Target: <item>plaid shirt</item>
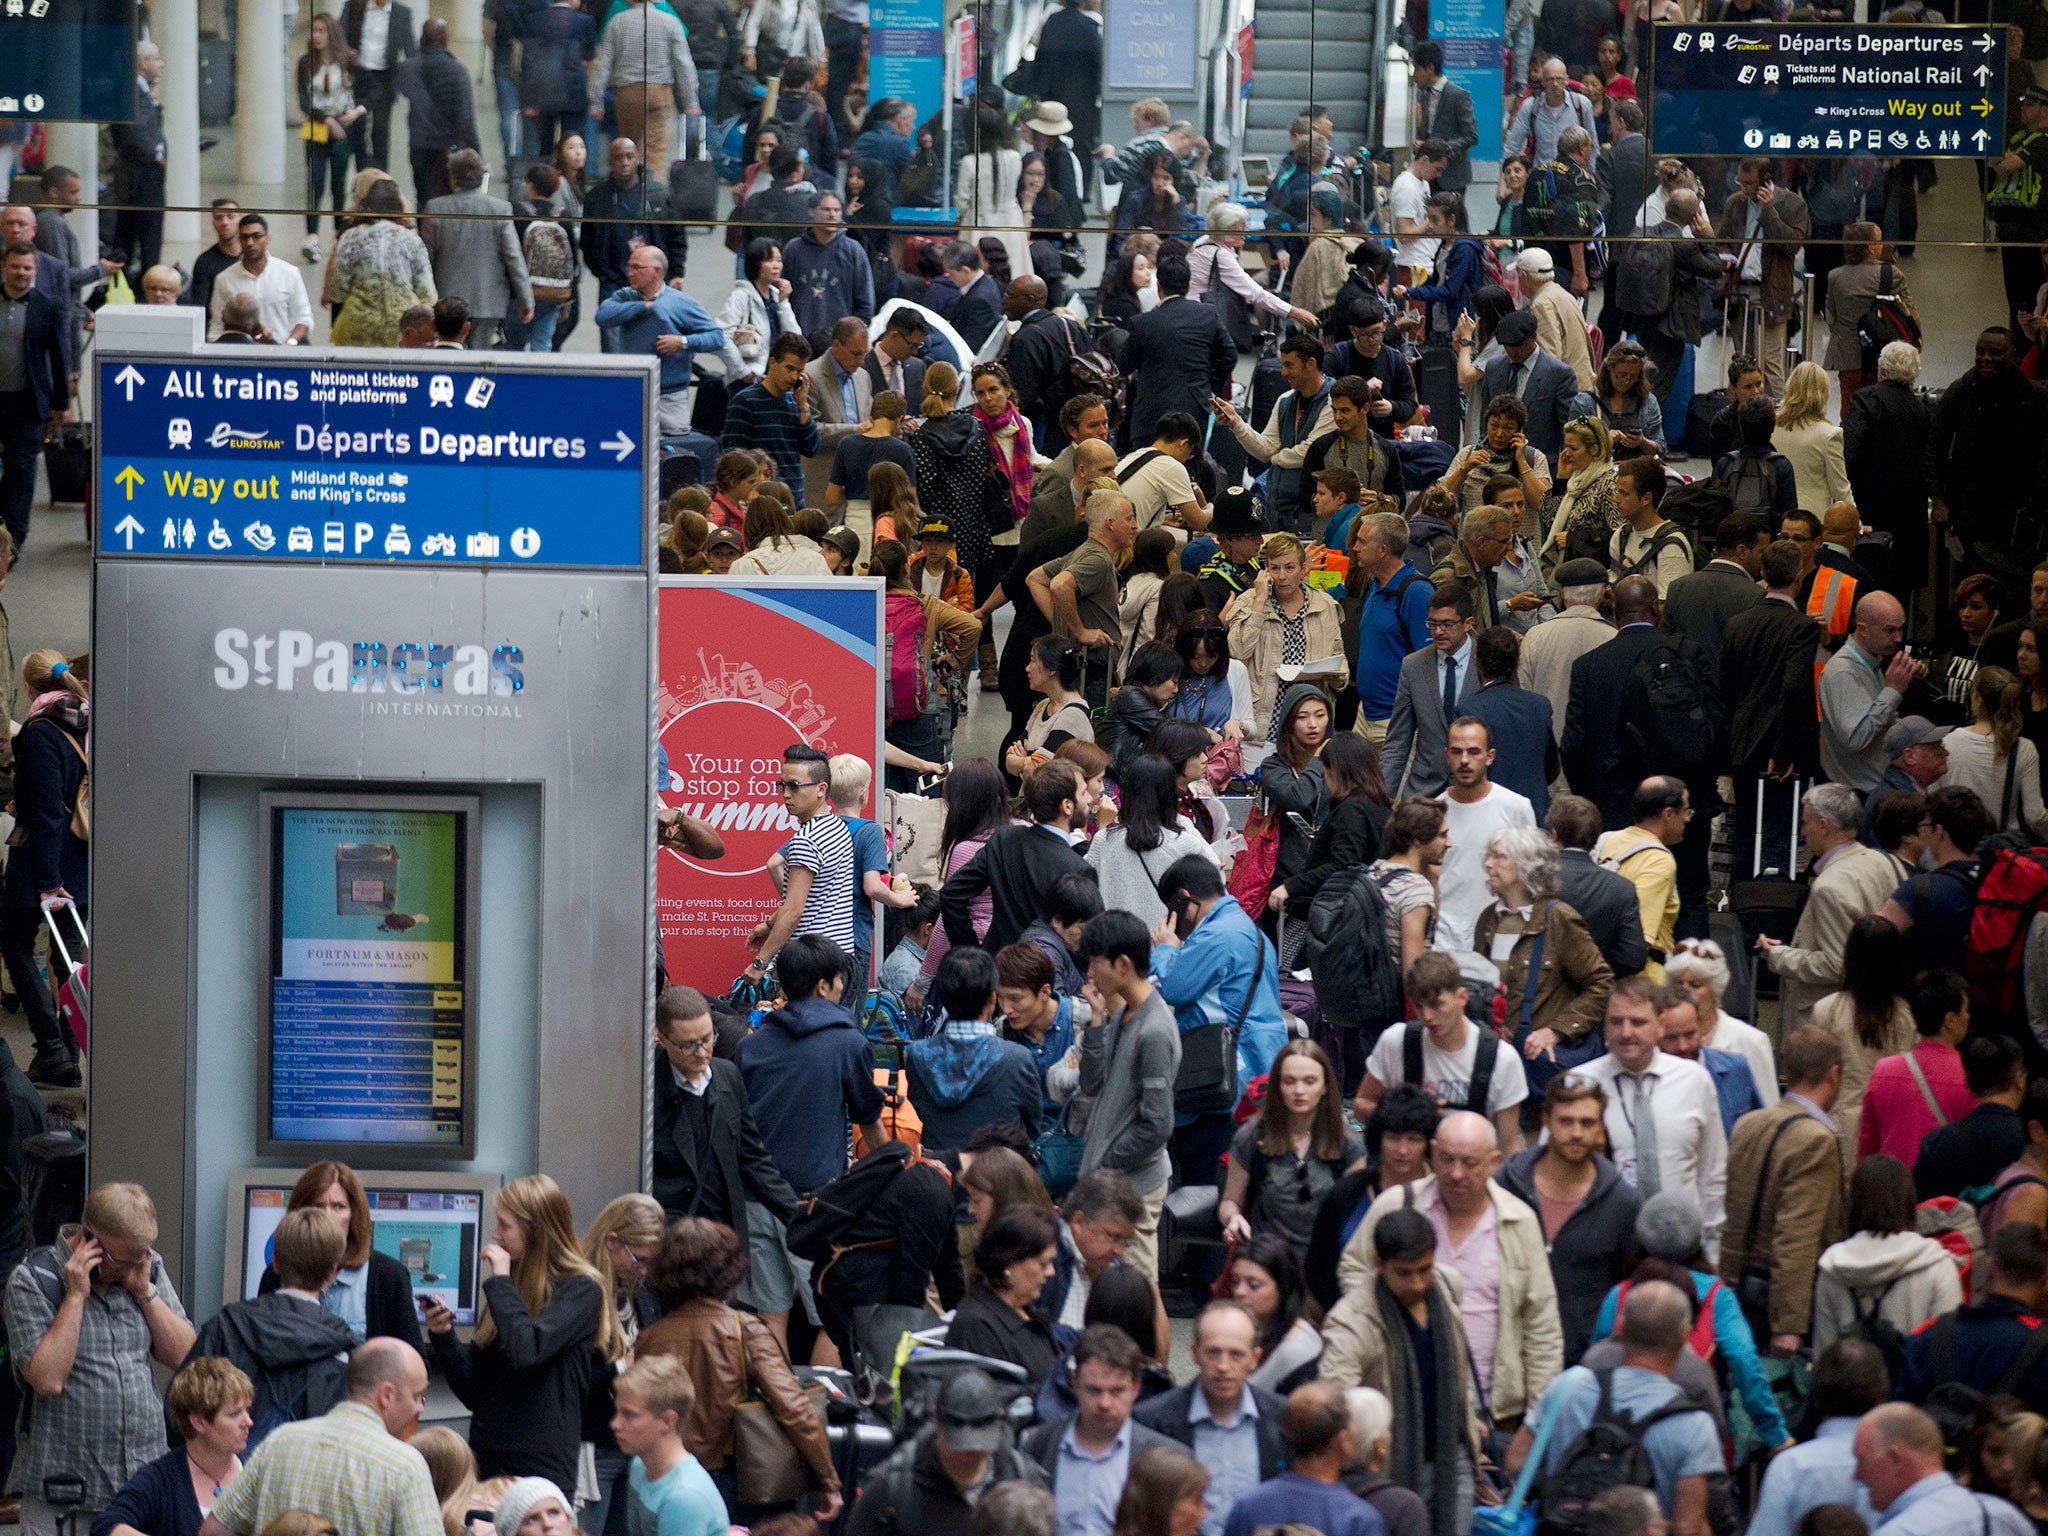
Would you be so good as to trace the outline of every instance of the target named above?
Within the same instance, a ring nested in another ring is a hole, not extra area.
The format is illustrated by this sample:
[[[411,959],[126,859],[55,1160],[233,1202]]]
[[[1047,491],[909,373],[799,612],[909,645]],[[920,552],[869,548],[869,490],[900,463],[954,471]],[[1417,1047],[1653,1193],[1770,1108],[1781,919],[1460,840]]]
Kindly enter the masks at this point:
[[[75,1475],[83,1479],[86,1509],[102,1509],[135,1473],[169,1449],[164,1416],[151,1368],[151,1335],[141,1307],[124,1287],[86,1291],[75,1359],[62,1390],[55,1397],[33,1396],[25,1454],[16,1461],[9,1487],[40,1497],[47,1476]],[[55,1318],[64,1288],[62,1265],[69,1254],[61,1245],[37,1249],[11,1274],[6,1287],[4,1310],[11,1365],[26,1390],[23,1374]],[[182,1318],[185,1313],[158,1255],[151,1253],[151,1277],[163,1301]],[[49,1300],[51,1290],[59,1295],[58,1305]]]
[[[380,1417],[365,1404],[345,1400],[320,1418],[282,1425],[266,1438],[211,1514],[239,1536],[254,1536],[285,1510],[315,1510],[333,1521],[341,1536],[442,1536],[443,1525],[430,1474],[421,1453],[390,1435]]]

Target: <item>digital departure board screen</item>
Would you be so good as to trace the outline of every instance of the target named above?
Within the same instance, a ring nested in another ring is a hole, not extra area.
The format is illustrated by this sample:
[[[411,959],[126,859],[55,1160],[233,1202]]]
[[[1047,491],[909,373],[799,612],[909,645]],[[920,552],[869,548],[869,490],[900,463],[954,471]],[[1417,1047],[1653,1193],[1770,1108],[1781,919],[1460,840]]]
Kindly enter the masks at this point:
[[[466,1157],[473,1152],[474,934],[476,801],[462,797],[375,797],[272,794],[264,797],[270,861],[264,1152],[319,1146],[390,1146]]]

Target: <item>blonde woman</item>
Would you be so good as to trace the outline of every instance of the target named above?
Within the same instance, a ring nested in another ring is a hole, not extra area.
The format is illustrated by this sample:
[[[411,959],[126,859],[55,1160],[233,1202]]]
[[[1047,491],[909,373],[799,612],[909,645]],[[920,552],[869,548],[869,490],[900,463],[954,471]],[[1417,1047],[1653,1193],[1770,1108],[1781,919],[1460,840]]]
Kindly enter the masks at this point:
[[[1343,655],[1342,612],[1332,596],[1306,582],[1306,553],[1299,538],[1283,532],[1266,539],[1261,552],[1263,568],[1251,587],[1233,596],[1223,612],[1230,655],[1243,661],[1252,683],[1254,733],[1243,743],[1246,770],[1261,762],[1279,737],[1279,703],[1285,690],[1276,669]],[[1321,680],[1333,693],[1346,679],[1342,676]]]
[[[599,1213],[583,1236],[582,1253],[603,1283],[616,1317],[623,1351],[610,1369],[595,1373],[585,1425],[591,1429],[598,1498],[579,1512],[582,1525],[596,1536],[602,1536],[627,1481],[632,1459],[621,1452],[610,1428],[615,1378],[629,1359],[641,1328],[658,1317],[659,1309],[645,1284],[648,1267],[667,1227],[661,1205],[649,1195],[636,1193],[613,1198]]]
[[[88,740],[90,709],[87,686],[60,651],[39,648],[23,660],[22,675],[30,711],[14,742],[16,843],[7,862],[4,911],[0,911],[0,948],[35,1041],[35,1052],[28,1069],[31,1080],[42,1086],[77,1086],[79,1047],[55,1014],[33,954],[43,909],[55,902],[74,903],[81,916],[89,907],[88,844],[76,829],[84,826]],[[52,986],[68,975],[54,953],[50,958]]]
[[[2016,676],[2000,667],[1978,667],[1970,696],[1972,723],[1949,732],[1942,743],[1948,754],[1948,769],[1936,788],[1963,787],[1971,789],[1991,812],[2000,831],[2019,832],[2030,837],[2048,828],[2041,795],[2039,753],[2034,743],[2024,738],[2023,688]]]
[[[578,1246],[570,1205],[557,1184],[547,1175],[529,1175],[504,1186],[497,1198],[492,1241],[480,1250],[484,1313],[470,1344],[454,1338],[455,1314],[437,1299],[426,1302],[425,1321],[439,1365],[459,1399],[471,1409],[470,1441],[482,1476],[542,1476],[571,1487],[576,1480],[584,1408],[597,1362],[613,1363],[625,1352],[618,1321],[602,1278]]]
[[[1579,417],[1565,425],[1552,488],[1542,504],[1550,535],[1545,550],[1545,565],[1583,557],[1598,560],[1605,566],[1611,534],[1621,523],[1613,502],[1616,471],[1612,458],[1612,437],[1599,417]]]
[[[444,1536],[464,1536],[464,1522],[477,1484],[475,1459],[466,1441],[454,1431],[440,1424],[420,1428],[409,1442],[427,1463],[437,1501],[441,1508]]]
[[[1827,420],[1826,413],[1831,390],[1827,374],[1819,365],[1809,361],[1798,364],[1788,376],[1771,445],[1793,463],[1799,508],[1820,514],[1836,503],[1851,501],[1853,495],[1845,469],[1843,429]]]

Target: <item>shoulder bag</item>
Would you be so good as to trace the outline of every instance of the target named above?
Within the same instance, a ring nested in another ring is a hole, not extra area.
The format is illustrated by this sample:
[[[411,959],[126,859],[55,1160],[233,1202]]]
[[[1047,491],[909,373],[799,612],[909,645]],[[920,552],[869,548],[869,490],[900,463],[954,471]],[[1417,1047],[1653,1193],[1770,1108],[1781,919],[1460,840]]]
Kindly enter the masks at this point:
[[[1252,1002],[1263,979],[1267,962],[1267,940],[1259,933],[1259,959],[1232,1023],[1203,1025],[1181,1032],[1182,1057],[1175,1081],[1175,1107],[1178,1114],[1195,1115],[1231,1110],[1239,1098],[1237,1041]]]
[[[744,1504],[774,1504],[790,1502],[821,1487],[812,1469],[762,1395],[749,1392],[751,1374],[742,1318],[732,1313],[741,1369],[740,1399],[732,1407],[736,1481],[739,1501]],[[822,1432],[826,1422],[827,1389],[820,1383],[799,1383],[801,1393],[817,1415]]]

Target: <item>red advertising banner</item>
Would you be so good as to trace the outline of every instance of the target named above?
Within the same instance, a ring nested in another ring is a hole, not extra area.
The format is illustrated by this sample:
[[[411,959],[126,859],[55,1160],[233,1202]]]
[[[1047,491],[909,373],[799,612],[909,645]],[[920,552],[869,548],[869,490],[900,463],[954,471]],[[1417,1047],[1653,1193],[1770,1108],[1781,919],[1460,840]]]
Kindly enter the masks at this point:
[[[783,750],[805,741],[830,754],[854,752],[876,768],[867,814],[873,815],[880,781],[885,643],[881,582],[864,578],[755,578],[665,577],[660,591],[656,728],[668,775],[659,787],[663,802],[709,823],[725,842],[724,858],[703,862],[666,846],[660,851],[656,895],[660,942],[669,978],[721,996],[748,963],[747,937],[779,904],[765,867],[795,829],[777,789]]]

